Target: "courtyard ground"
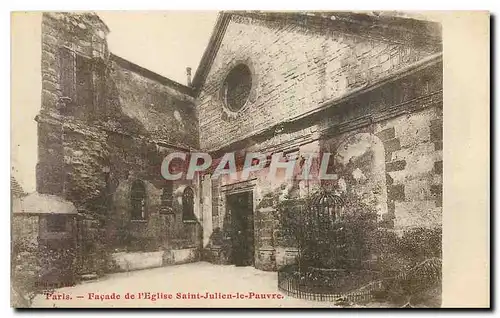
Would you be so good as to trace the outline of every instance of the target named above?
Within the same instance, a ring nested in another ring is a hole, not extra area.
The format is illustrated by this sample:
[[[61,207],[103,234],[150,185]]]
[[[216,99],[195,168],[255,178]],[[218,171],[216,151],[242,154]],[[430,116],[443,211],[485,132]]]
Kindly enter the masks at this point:
[[[98,280],[82,283],[75,286],[57,289],[52,296],[39,295],[34,299],[33,307],[178,307],[336,307],[330,302],[322,302],[302,300],[286,296],[279,292],[277,286],[277,273],[261,271],[251,267],[236,267],[232,265],[215,265],[204,262],[193,263],[122,273],[110,274]],[[247,297],[242,299],[197,299],[197,294],[204,296],[207,292],[220,298],[225,294],[239,295],[238,297]],[[151,300],[152,296],[159,298],[168,298],[170,294],[173,299],[163,299]],[[106,298],[113,297],[113,292],[115,297],[120,296],[119,300]],[[144,298],[149,291],[149,300]],[[135,299],[130,299],[131,295],[135,295]],[[265,299],[261,297],[276,297]]]

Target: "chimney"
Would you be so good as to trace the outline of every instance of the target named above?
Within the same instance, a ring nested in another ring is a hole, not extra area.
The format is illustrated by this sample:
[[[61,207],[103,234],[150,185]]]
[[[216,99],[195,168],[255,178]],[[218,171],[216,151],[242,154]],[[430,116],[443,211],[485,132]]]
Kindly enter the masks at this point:
[[[191,76],[191,67],[187,67],[186,69],[187,79],[187,86],[191,86],[192,85]]]

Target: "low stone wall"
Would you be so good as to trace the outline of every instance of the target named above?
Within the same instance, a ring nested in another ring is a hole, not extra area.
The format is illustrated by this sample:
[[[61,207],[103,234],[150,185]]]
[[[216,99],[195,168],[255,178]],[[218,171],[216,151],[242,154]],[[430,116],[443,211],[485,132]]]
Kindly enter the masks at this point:
[[[289,265],[296,264],[297,262],[298,251],[297,248],[289,247],[279,247],[274,248],[262,248],[258,250],[256,254],[255,265],[256,268],[261,270],[268,271],[275,271],[284,266]]]
[[[278,247],[274,248],[270,247],[264,247],[255,251],[255,268],[260,270],[269,271],[275,271],[284,266],[297,263],[298,249],[291,247]],[[202,260],[209,262],[213,264],[226,265],[231,264],[230,255],[229,257],[228,252],[223,250],[222,247],[208,247],[203,250]]]
[[[151,268],[160,267],[168,265],[187,263],[194,262],[199,260],[198,250],[195,248],[189,248],[185,249],[182,249],[166,251],[150,252],[123,252],[113,253],[112,258],[117,267],[116,271],[127,271]]]
[[[260,248],[260,249],[256,251],[255,258],[255,268],[266,271],[275,271],[276,269],[276,264],[275,249],[273,248]]]
[[[297,263],[297,259],[299,252],[297,248],[289,247],[276,247],[275,251],[276,265],[277,269],[278,269],[284,266],[289,265],[295,264]]]
[[[194,262],[199,260],[199,252],[197,248],[186,248],[184,249],[176,249],[168,251],[165,252],[164,265],[171,264],[180,264]]]
[[[142,269],[148,268],[161,267],[163,264],[163,250],[158,252],[134,252],[136,253],[125,252],[113,253],[112,258],[117,266],[119,271],[126,271]]]

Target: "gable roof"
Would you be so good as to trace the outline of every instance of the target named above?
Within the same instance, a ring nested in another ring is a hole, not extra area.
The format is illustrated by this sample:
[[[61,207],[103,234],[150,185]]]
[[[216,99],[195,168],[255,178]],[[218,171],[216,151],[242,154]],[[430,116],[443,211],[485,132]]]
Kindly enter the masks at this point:
[[[278,21],[303,25],[309,28],[327,29],[335,29],[341,32],[366,34],[372,37],[401,43],[416,44],[425,44],[441,48],[441,27],[439,23],[425,20],[410,18],[394,12],[379,13],[375,12],[329,12],[325,11],[307,12],[283,12],[261,11],[221,11],[218,16],[213,32],[193,79],[192,86],[195,96],[198,95],[220,46],[231,17],[237,15],[268,21]]]
[[[125,59],[113,53],[110,53],[110,59],[112,60],[122,67],[152,80],[156,81],[161,84],[169,87],[187,95],[193,96],[193,91],[191,87],[184,85],[166,77],[152,71],[136,64]]]

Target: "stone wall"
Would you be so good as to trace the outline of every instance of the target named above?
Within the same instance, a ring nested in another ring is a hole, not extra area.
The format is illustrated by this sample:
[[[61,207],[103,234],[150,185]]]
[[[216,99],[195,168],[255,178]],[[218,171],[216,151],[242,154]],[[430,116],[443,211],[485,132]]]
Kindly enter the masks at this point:
[[[24,215],[19,213],[13,213],[11,223],[12,221],[12,243],[21,242],[28,246],[34,247],[38,247],[39,229],[39,216],[31,214]]]
[[[201,90],[197,101],[200,121],[200,144],[202,149],[215,150],[284,121],[297,117],[318,108],[324,103],[348,94],[373,83],[426,57],[440,51],[440,47],[411,43],[397,43],[388,36],[372,36],[369,30],[362,30],[356,34],[350,33],[333,26],[326,28],[318,28],[280,19],[266,20],[232,14],[218,50]],[[232,116],[227,116],[221,97],[222,82],[229,71],[237,63],[246,63],[253,73],[252,82],[253,87],[249,100],[242,110]]]
[[[442,131],[442,109],[438,107],[432,107],[420,111],[379,122],[369,129],[360,132],[346,133],[324,141],[324,150],[335,151],[347,144],[352,146],[352,156],[356,156],[360,146],[359,138],[364,138],[368,136],[381,144],[382,156],[371,158],[363,162],[351,161],[353,168],[344,176],[341,164],[336,164],[340,179],[337,187],[346,192],[350,188],[360,190],[356,196],[370,204],[389,222],[389,226],[398,230],[419,226],[426,227],[441,226],[442,202],[442,136],[437,133]],[[374,166],[382,167],[377,173],[373,173]]]
[[[107,84],[108,94],[108,101],[106,109],[106,116],[107,124],[115,129],[121,129],[132,135],[148,135],[154,140],[188,149],[198,149],[198,122],[194,105],[194,98],[190,95],[191,89],[164,78],[116,56],[112,55],[109,67],[109,76]],[[130,121],[138,123],[130,128]],[[117,114],[122,115],[122,119],[118,118]]]
[[[130,192],[132,183],[137,180],[132,173],[129,178],[120,181],[113,195],[113,204],[109,214],[110,223],[107,228],[109,240],[115,248],[136,251],[154,251],[160,249],[164,250],[190,248],[198,248],[201,243],[202,226],[198,208],[195,204],[195,213],[198,221],[182,221],[182,193],[186,186],[192,187],[195,191],[195,200],[199,200],[198,187],[195,183],[181,182],[175,182],[173,186],[173,197],[172,212],[168,214],[161,213],[161,202],[162,188],[150,181],[146,181],[147,196],[146,200],[148,217],[144,220],[131,220]]]
[[[374,208],[385,226],[400,232],[415,227],[441,227],[442,185],[442,63],[438,59],[424,67],[405,73],[394,80],[383,83],[374,89],[359,93],[318,113],[290,123],[285,123],[277,130],[255,135],[240,148],[233,148],[237,153],[262,152],[266,154],[281,153],[299,159],[302,154],[328,152],[333,153],[327,172],[337,174],[339,180],[331,183],[314,180],[298,182],[298,193],[303,196],[313,192],[321,184],[358,199]],[[259,269],[270,270],[292,262],[297,253],[294,243],[280,236],[278,221],[266,201],[266,195],[273,193],[280,195],[290,190],[290,184],[279,178],[273,179],[267,177],[268,167],[250,175],[249,181],[243,182],[223,178],[217,181],[219,185],[212,194],[212,199],[216,204],[217,214],[212,216],[212,228],[225,228],[229,223],[225,205],[225,196],[228,190],[249,186],[254,196],[255,242],[255,264]],[[319,171],[319,162],[313,160],[312,171]]]
[[[163,266],[168,265],[188,263],[197,261],[199,258],[199,248],[187,248],[185,249],[177,249],[165,251],[151,252],[128,252],[130,253],[123,252],[113,253],[112,258],[116,266],[118,271],[130,271]]]
[[[75,204],[83,218],[91,221],[82,223],[91,226],[83,233],[100,233],[100,245],[107,249],[141,249],[151,251],[162,249],[177,249],[199,247],[201,228],[198,222],[182,222],[182,202],[173,197],[172,214],[160,214],[162,192],[167,183],[161,176],[161,162],[165,155],[174,151],[188,151],[198,148],[198,124],[191,89],[138,66],[110,53],[107,47],[106,36],[109,31],[96,14],[90,13],[44,13],[42,23],[42,105],[40,113],[37,117],[39,161],[37,167],[37,192],[59,195]],[[146,183],[147,220],[137,222],[131,220],[130,184],[137,179]],[[173,192],[188,186],[193,187],[197,199],[199,195],[196,182],[173,184]],[[127,231],[128,243],[124,245],[117,233]],[[199,214],[197,205],[194,212]]]
[[[386,151],[386,163],[388,203],[389,212],[394,214],[394,226],[398,229],[419,226],[428,227],[441,226],[442,204],[442,172],[443,167],[442,136],[443,125],[442,114],[442,109],[432,108],[421,112],[401,117],[382,123],[377,127],[378,133],[383,139]]]
[[[361,200],[372,203],[387,227],[401,229],[417,226],[431,227],[440,225],[442,190],[442,68],[439,43],[413,42],[361,28],[356,32],[349,32],[334,23],[326,29],[301,23],[257,18],[249,14],[231,14],[225,33],[197,98],[190,89],[109,53],[106,42],[107,28],[96,15],[87,13],[70,14],[46,13],[43,18],[42,47],[42,110],[37,118],[39,130],[39,162],[37,168],[37,188],[39,192],[60,195],[74,203],[82,214],[104,235],[102,242],[106,248],[138,252],[165,250],[162,263],[198,259],[197,247],[204,245],[215,262],[226,263],[231,217],[226,210],[226,195],[240,191],[252,191],[255,223],[255,263],[258,268],[270,270],[292,261],[297,252],[293,242],[280,237],[277,221],[269,207],[262,203],[269,193],[283,194],[293,190],[303,196],[320,186],[320,181],[300,182],[294,190],[281,178],[273,180],[266,178],[269,167],[252,175],[249,181],[240,183],[227,178],[201,183],[197,180],[173,182],[172,211],[162,214],[162,193],[167,183],[160,175],[161,160],[169,153],[175,151],[209,150],[217,158],[227,151],[279,153],[300,159],[303,152],[331,152],[337,155],[330,168],[340,176],[339,181],[330,185],[341,191],[363,196]],[[248,103],[238,112],[228,112],[221,100],[221,86],[230,69],[238,63],[245,63],[251,69],[253,85]],[[137,179],[145,183],[147,216],[145,220],[131,220],[131,186]],[[182,221],[182,194],[186,187],[193,187],[196,220]],[[78,93],[78,85],[84,87],[91,95]],[[82,74],[91,76],[75,77],[71,70]]]
[[[105,38],[108,30],[96,15],[89,14],[44,13],[42,19],[42,103],[40,113],[37,117],[38,125],[38,143],[39,161],[37,167],[37,192],[60,195],[73,201],[80,207],[88,202],[97,198],[104,185],[102,167],[108,154],[105,146],[106,132],[93,123],[99,107],[103,102],[103,96],[97,93],[102,85],[104,78],[95,69],[106,63],[109,54]],[[83,57],[88,65],[92,65],[93,71],[86,79],[92,79],[95,85],[78,90],[96,92],[93,99],[83,103],[76,99],[76,73],[77,55]]]

